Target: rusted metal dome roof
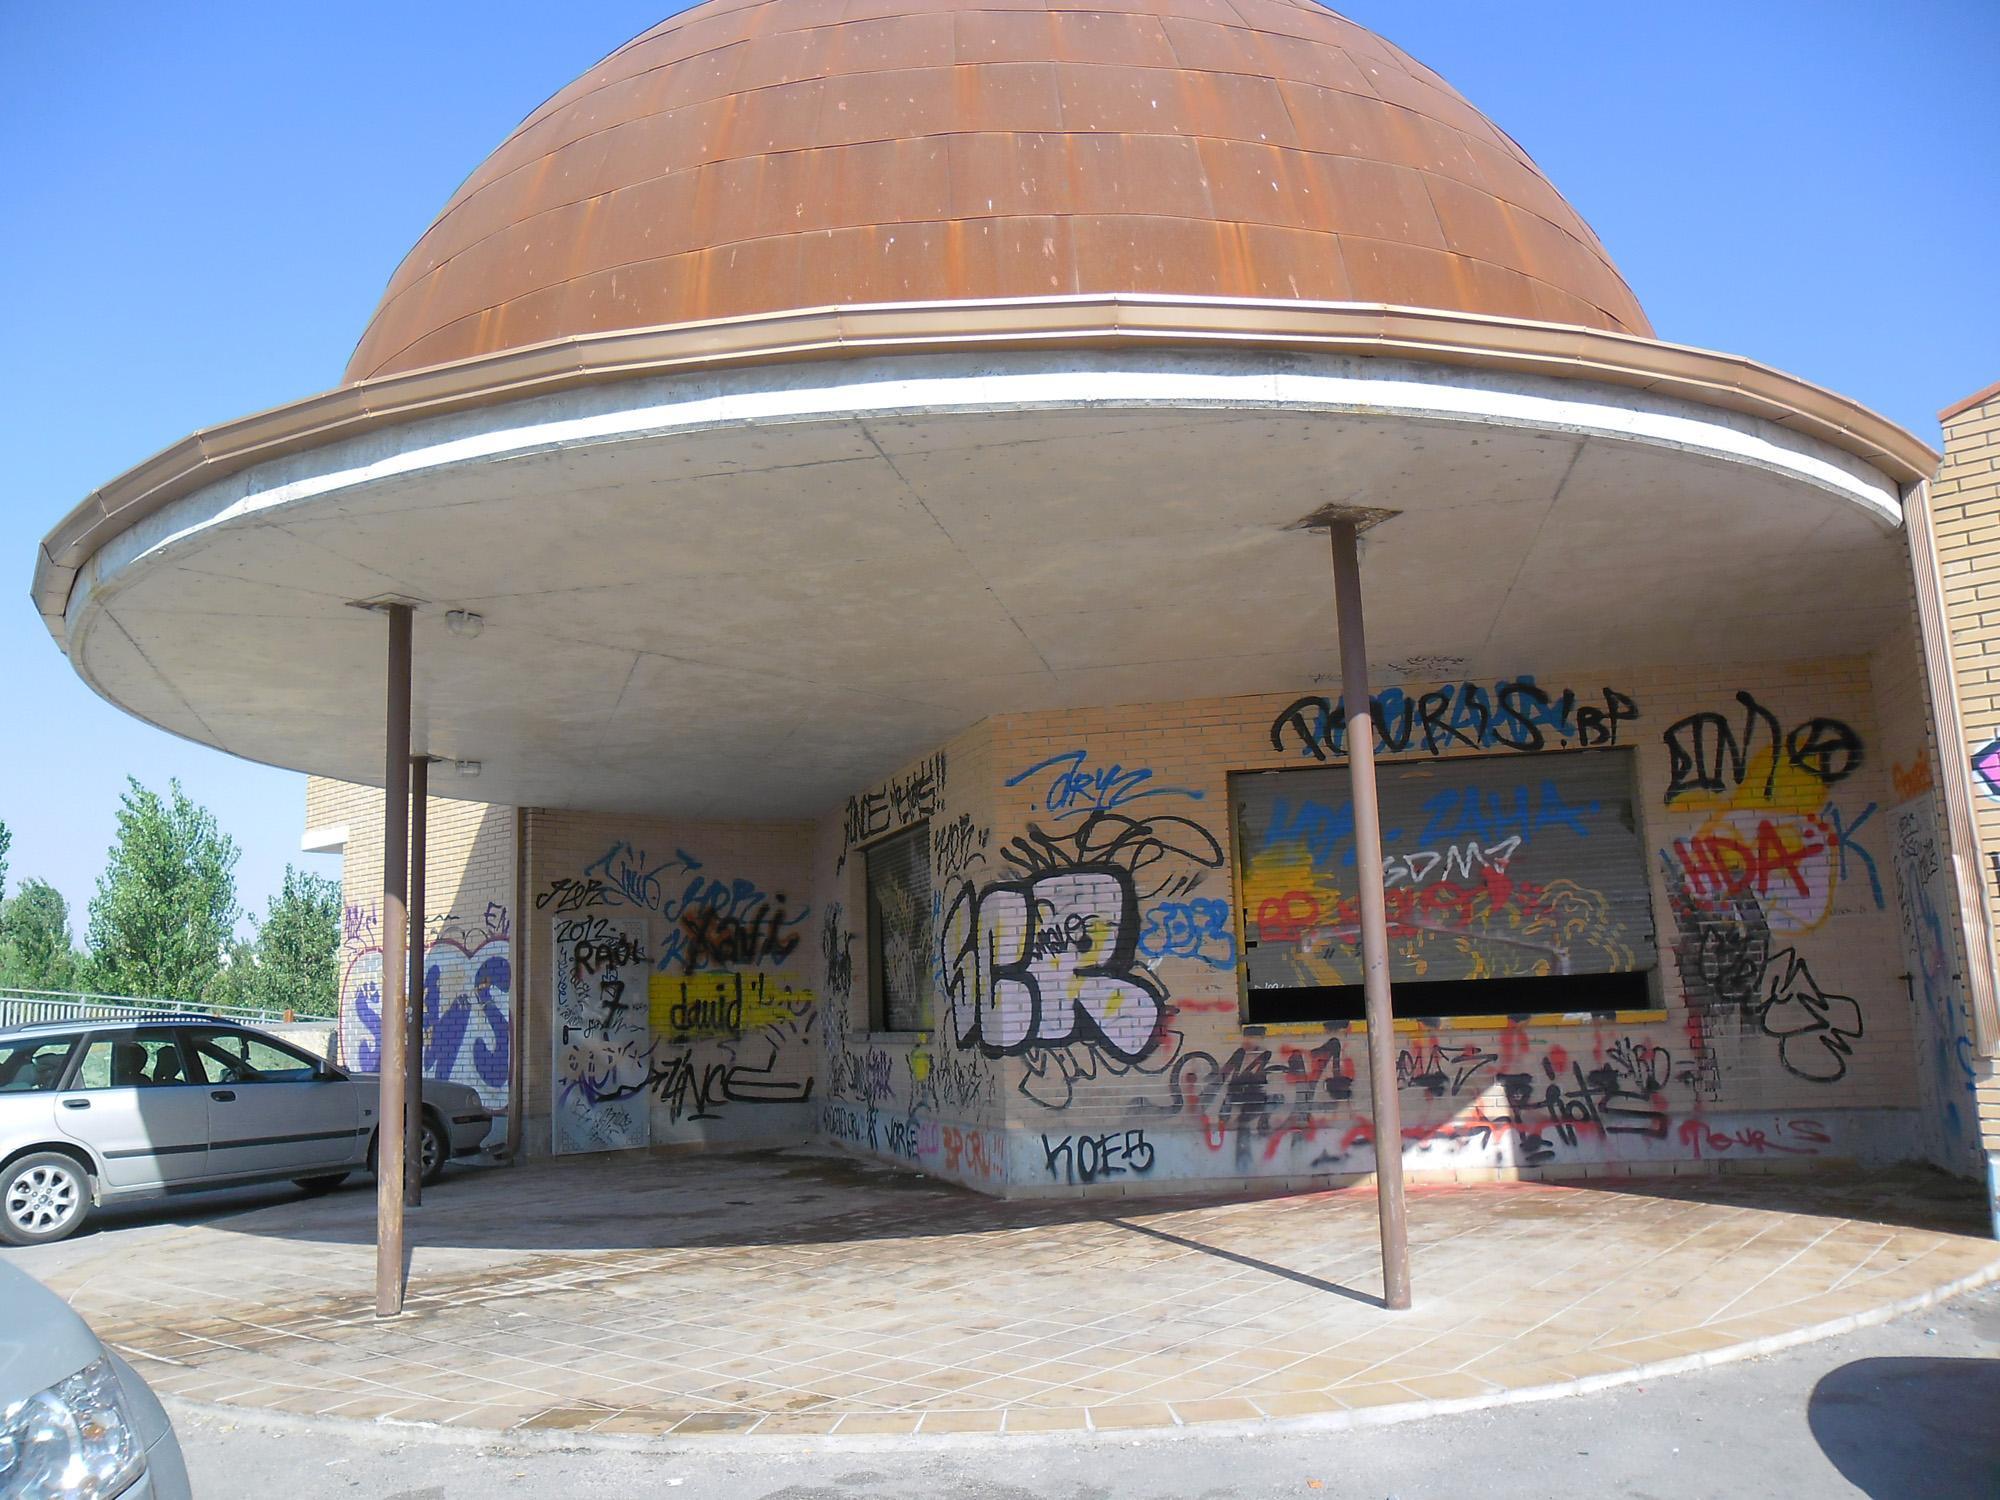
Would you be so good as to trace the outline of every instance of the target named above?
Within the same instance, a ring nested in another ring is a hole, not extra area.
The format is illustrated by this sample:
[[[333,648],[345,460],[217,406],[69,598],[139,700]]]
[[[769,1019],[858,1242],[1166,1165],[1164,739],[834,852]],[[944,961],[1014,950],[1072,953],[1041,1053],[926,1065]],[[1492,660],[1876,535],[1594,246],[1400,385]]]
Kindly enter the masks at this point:
[[[831,305],[1126,292],[1385,303],[1562,323],[1650,336],[1649,322],[1594,234],[1519,147],[1431,71],[1372,33],[1308,0],[925,0],[708,0],[631,41],[537,109],[463,184],[396,272],[347,369],[348,382],[575,335]]]

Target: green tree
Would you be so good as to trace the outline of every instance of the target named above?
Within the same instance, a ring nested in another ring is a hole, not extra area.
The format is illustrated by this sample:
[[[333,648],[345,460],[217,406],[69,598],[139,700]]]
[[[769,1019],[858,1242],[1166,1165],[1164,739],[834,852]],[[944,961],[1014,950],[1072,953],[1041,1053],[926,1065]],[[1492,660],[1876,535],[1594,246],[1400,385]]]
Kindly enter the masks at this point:
[[[0,903],[0,987],[39,990],[65,990],[74,988],[79,975],[77,957],[73,951],[67,904],[61,894],[45,881],[28,877],[14,896]]]
[[[7,856],[11,845],[12,834],[4,822],[0,820],[0,898],[4,898],[8,868]]]
[[[270,1010],[290,1010],[299,1014],[333,1016],[337,1009],[337,961],[340,938],[341,892],[337,882],[287,866],[280,892],[270,898],[265,918],[258,920],[252,975],[248,988],[256,1004]]]
[[[88,945],[92,985],[107,991],[186,1002],[203,998],[216,977],[237,916],[233,871],[240,855],[232,839],[218,829],[214,816],[187,797],[177,781],[171,781],[166,800],[130,776],[117,816],[117,837],[89,908]]]

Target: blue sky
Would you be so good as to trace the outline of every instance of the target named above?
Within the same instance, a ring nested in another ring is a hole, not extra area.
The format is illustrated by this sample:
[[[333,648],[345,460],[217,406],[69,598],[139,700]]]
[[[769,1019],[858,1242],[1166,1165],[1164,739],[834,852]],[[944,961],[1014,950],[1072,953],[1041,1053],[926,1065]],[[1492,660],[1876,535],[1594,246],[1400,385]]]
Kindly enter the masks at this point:
[[[127,772],[157,786],[176,775],[243,846],[240,895],[260,911],[288,860],[332,873],[338,861],[298,855],[304,778],[241,762],[150,729],[96,699],[69,670],[26,599],[35,545],[50,524],[93,487],[191,430],[332,386],[395,264],[461,180],[524,114],[603,54],[676,8],[666,3],[426,3],[134,5],[0,5],[0,157],[11,202],[0,240],[8,354],[0,378],[9,465],[0,511],[1,817],[15,832],[11,873],[49,878],[70,898],[79,932]],[[1860,399],[1936,443],[1936,409],[2000,378],[2000,141],[1990,102],[2000,67],[2000,8],[1989,0],[1868,6],[1837,0],[1659,4],[1377,2],[1342,7],[1444,75],[1529,150],[1604,239],[1664,338],[1746,354]]]

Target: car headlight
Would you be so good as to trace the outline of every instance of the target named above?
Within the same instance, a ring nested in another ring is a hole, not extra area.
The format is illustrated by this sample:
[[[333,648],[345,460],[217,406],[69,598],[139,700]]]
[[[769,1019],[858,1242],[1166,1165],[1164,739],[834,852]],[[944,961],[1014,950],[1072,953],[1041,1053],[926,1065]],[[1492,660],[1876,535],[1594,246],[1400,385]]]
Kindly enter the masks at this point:
[[[0,1495],[28,1500],[105,1500],[127,1487],[145,1468],[145,1450],[117,1375],[108,1358],[100,1358],[75,1374],[41,1392],[0,1409]]]

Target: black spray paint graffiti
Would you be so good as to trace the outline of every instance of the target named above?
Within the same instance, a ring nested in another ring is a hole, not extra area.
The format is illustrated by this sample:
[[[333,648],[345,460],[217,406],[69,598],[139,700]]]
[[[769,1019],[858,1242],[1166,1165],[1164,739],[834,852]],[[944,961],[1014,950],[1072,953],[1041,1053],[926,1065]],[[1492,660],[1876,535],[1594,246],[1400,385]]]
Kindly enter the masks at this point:
[[[537,910],[552,908],[558,915],[594,907],[608,907],[618,904],[613,893],[601,878],[574,879],[562,877],[552,881],[549,889],[537,895],[535,905]]]
[[[801,918],[787,918],[784,895],[778,892],[773,903],[762,903],[740,912],[712,905],[684,911],[680,920],[682,940],[678,957],[685,973],[709,967],[729,969],[781,963],[797,949],[801,936],[793,930]]]
[[[935,1049],[913,1049],[904,1055],[910,1082],[911,1109],[960,1113],[990,1104],[994,1085],[993,1075],[985,1069],[979,1052],[945,1048]]]
[[[1499,1055],[1468,1042],[1447,1049],[1433,1040],[1426,1048],[1402,1050],[1396,1059],[1398,1089],[1420,1089],[1433,1099],[1459,1095],[1469,1089],[1477,1094],[1486,1084],[1480,1076],[1483,1070],[1497,1062]]]
[[[1847,778],[1864,764],[1864,746],[1858,733],[1843,720],[1817,716],[1784,731],[1777,716],[1746,691],[1734,695],[1743,712],[1741,728],[1722,712],[1702,711],[1670,724],[1663,736],[1669,755],[1670,783],[1665,797],[1668,802],[1691,792],[1727,793],[1744,784],[1761,749],[1770,752],[1760,793],[1768,801],[1775,789],[1781,758],[1817,782],[1830,786]]]
[[[849,797],[843,824],[843,846],[835,869],[844,869],[848,855],[858,846],[924,818],[936,817],[942,805],[946,771],[946,757],[940,750],[905,776],[892,779],[885,787]]]
[[[1091,1135],[1064,1136],[1055,1140],[1046,1135],[1040,1136],[1049,1178],[1069,1184],[1087,1184],[1098,1180],[1131,1174],[1143,1176],[1152,1170],[1156,1155],[1142,1128]]]
[[[1794,948],[1773,950],[1770,928],[1755,896],[1745,893],[1701,899],[1692,892],[1687,874],[1663,854],[1670,905],[1678,932],[1675,951],[1689,1005],[1697,1009],[1733,1009],[1779,1042],[1780,1061],[1794,1075],[1814,1082],[1835,1082],[1845,1076],[1854,1043],[1865,1034],[1859,1005],[1852,997],[1824,992]]]
[[[1553,1059],[1543,1059],[1544,1079],[1539,1085],[1531,1073],[1498,1075],[1512,1121],[1525,1126],[1539,1113],[1562,1146],[1574,1148],[1581,1133],[1626,1134],[1665,1139],[1669,1122],[1662,1093],[1671,1075],[1671,1056],[1663,1049],[1646,1046],[1610,1056],[1604,1064],[1587,1072],[1581,1063],[1571,1063],[1567,1080],[1562,1077]],[[1540,1131],[1532,1128],[1518,1137],[1524,1162],[1538,1165],[1555,1157],[1555,1146]]]
[[[1248,1162],[1253,1141],[1262,1141],[1268,1161],[1290,1136],[1310,1137],[1324,1122],[1320,1111],[1344,1105],[1351,1098],[1353,1082],[1341,1065],[1342,1048],[1340,1038],[1331,1036],[1310,1049],[1285,1045],[1276,1051],[1252,1044],[1240,1047],[1223,1063],[1207,1052],[1190,1052],[1176,1060],[1170,1073],[1170,1100],[1164,1105],[1140,1099],[1132,1101],[1136,1110],[1173,1115],[1188,1113],[1199,1125],[1210,1149],[1220,1149],[1233,1135],[1237,1160]]]
[[[1397,753],[1416,748],[1435,756],[1454,748],[1537,752],[1554,743],[1558,748],[1615,746],[1621,724],[1641,716],[1632,696],[1606,687],[1584,698],[1571,688],[1554,695],[1536,685],[1533,677],[1523,676],[1495,684],[1491,691],[1476,683],[1447,684],[1413,698],[1397,687],[1370,698],[1378,753]],[[1308,695],[1290,704],[1274,719],[1269,736],[1274,749],[1285,751],[1289,734],[1298,753],[1322,761],[1345,755],[1346,705],[1322,695]]]
[[[842,907],[838,902],[829,905],[823,916],[821,931],[821,951],[825,972],[825,992],[830,1002],[835,1005],[836,1024],[845,1024],[847,1004],[851,996],[854,974],[854,963],[851,951],[856,935],[845,931],[841,927]]]
[[[1696,896],[1687,870],[1664,851],[1660,855],[1677,934],[1676,955],[1687,1000],[1691,1006],[1748,1010],[1756,1003],[1771,950],[1771,932],[1755,894],[1747,891]]]
[[[769,894],[754,880],[705,874],[702,860],[677,847],[668,858],[654,862],[648,852],[620,839],[583,871],[583,882],[557,879],[543,895],[555,901],[577,899],[573,893],[586,885],[608,890],[621,902],[660,914],[670,926],[657,955],[656,968],[666,972],[678,964],[684,974],[711,967],[730,967],[783,962],[799,945],[798,929],[810,915],[810,908],[788,913],[784,893]]]
[[[811,1100],[814,1079],[778,1077],[786,1054],[808,1044],[817,1010],[802,1002],[786,1020],[769,1024],[753,1035],[660,1049],[657,1037],[642,1052],[631,1048],[599,1077],[590,1080],[593,1101],[603,1103],[647,1095],[668,1110],[671,1121],[718,1119],[727,1104],[758,1105],[805,1102]]]
[[[961,1046],[977,1045],[990,1057],[1084,1040],[1130,1061],[1150,1051],[1166,994],[1149,974],[1136,967],[1137,905],[1130,874],[1114,866],[1082,867],[1022,881],[962,888],[946,915],[943,940],[955,1037]]]
[[[1851,1043],[1863,1035],[1863,1023],[1858,1003],[1851,997],[1825,992],[1814,979],[1805,961],[1789,948],[1773,955],[1768,970],[1768,989],[1758,1012],[1759,1023],[1766,1034],[1780,1039],[1780,1060],[1793,1075],[1817,1082],[1832,1082],[1844,1077],[1853,1049]]]
[[[1555,1054],[1542,1058],[1540,1078],[1530,1071],[1497,1074],[1505,1105],[1490,1115],[1479,1105],[1440,1124],[1405,1126],[1403,1136],[1420,1150],[1469,1144],[1483,1150],[1500,1137],[1513,1140],[1521,1163],[1538,1166],[1556,1158],[1560,1148],[1573,1150],[1582,1138],[1633,1135],[1665,1140],[1669,1123],[1664,1091],[1673,1075],[1673,1058],[1666,1049],[1628,1037],[1610,1047],[1602,1064],[1590,1069]],[[1334,1150],[1320,1153],[1311,1164],[1316,1168],[1343,1166],[1352,1147],[1372,1140],[1372,1126],[1358,1121]]]
[[[1127,1066],[1154,1052],[1163,1036],[1166,992],[1137,961],[1141,900],[1169,889],[1184,890],[1223,862],[1221,848],[1207,830],[1183,818],[1143,820],[1098,811],[1058,837],[1034,825],[1001,852],[1014,877],[979,888],[964,881],[945,912],[940,934],[940,975],[958,1044],[995,1057],[1012,1055],[1030,1058],[1021,1089],[1028,1097],[1067,1104],[1074,1078],[1096,1067],[1094,1055],[1056,1062],[1047,1053],[1077,1048]],[[1063,1080],[1059,1090],[1043,1087],[1053,1074]]]
[[[991,832],[988,828],[975,826],[970,814],[961,813],[954,821],[933,828],[931,837],[935,875],[940,882],[959,876],[976,865],[985,865]]]

